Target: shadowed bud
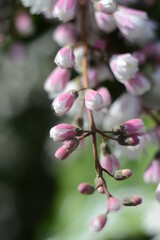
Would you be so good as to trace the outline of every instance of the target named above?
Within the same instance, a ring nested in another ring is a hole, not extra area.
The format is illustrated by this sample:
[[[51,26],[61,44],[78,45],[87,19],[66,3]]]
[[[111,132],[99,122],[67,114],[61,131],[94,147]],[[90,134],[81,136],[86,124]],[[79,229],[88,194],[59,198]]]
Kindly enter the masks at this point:
[[[83,194],[90,194],[94,193],[95,189],[95,188],[87,183],[82,183],[78,185],[78,191]]]
[[[115,12],[116,10],[117,4],[116,6],[116,1],[114,0],[100,0],[97,4],[97,5],[96,9],[103,12],[107,14],[111,14]]]
[[[159,183],[156,189],[156,197],[157,201],[159,201],[160,203],[160,183]]]
[[[68,112],[73,105],[75,101],[78,96],[78,92],[75,91],[71,91],[60,95],[53,101],[52,105],[54,109],[57,114],[64,114]]]
[[[97,232],[102,230],[106,223],[107,218],[103,215],[100,215],[96,217],[91,220],[90,225],[90,230],[94,232]]]
[[[87,109],[91,110],[100,111],[102,109],[103,105],[103,99],[101,95],[96,91],[92,90],[88,90],[85,95],[85,104],[87,108]]]
[[[54,127],[50,130],[50,137],[53,138],[54,141],[58,142],[62,142],[69,139],[73,138],[73,137],[81,135],[82,133],[81,129],[69,124],[61,123],[63,124],[59,124]]]
[[[110,197],[108,201],[108,211],[111,211],[109,212],[114,211],[118,211],[121,207],[121,201],[118,199],[114,197]]]
[[[117,140],[120,145],[127,146],[134,146],[138,145],[140,141],[138,137],[134,136],[128,137],[122,136],[118,136]]]
[[[122,199],[122,204],[125,206],[136,206],[142,203],[142,198],[138,196],[134,195],[136,196],[127,196]]]
[[[56,64],[63,68],[72,68],[75,64],[75,58],[71,47],[64,47],[60,49],[57,54],[54,61]]]
[[[57,17],[60,20],[64,22],[66,22],[73,19],[74,18],[75,18],[77,7],[77,0],[58,0],[58,1],[55,6],[52,13],[53,15],[53,17]]]
[[[114,178],[117,180],[123,180],[127,179],[132,176],[132,171],[129,169],[125,169],[121,170],[117,170],[114,174]]]

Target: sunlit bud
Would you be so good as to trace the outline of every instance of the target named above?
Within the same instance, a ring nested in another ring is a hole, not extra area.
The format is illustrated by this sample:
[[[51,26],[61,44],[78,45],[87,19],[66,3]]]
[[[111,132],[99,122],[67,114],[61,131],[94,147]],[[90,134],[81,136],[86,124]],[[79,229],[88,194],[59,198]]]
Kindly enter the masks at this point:
[[[145,134],[146,133],[143,121],[140,119],[132,119],[128,121],[126,121],[126,122],[115,127],[113,129],[114,134],[127,134],[129,136],[141,136]]]
[[[114,174],[114,172],[120,169],[120,164],[117,158],[112,154],[105,154],[101,153],[100,157],[100,161],[102,168],[103,168],[109,172],[110,174]]]
[[[56,151],[55,156],[57,158],[60,160],[64,160],[65,159],[77,148],[79,144],[79,140],[75,138],[65,141],[64,145],[62,146]]]
[[[117,4],[116,6],[116,1],[114,0],[100,0],[97,4],[97,8],[98,10],[103,12],[107,14],[111,14],[115,12],[116,10]]]
[[[103,99],[101,95],[96,91],[92,90],[87,90],[87,91],[85,95],[85,105],[87,109],[91,110],[100,111],[102,109],[103,105]]]
[[[132,171],[129,169],[125,169],[121,170],[117,170],[114,174],[114,178],[117,180],[123,180],[127,179],[132,176]]]
[[[116,25],[114,20],[112,16],[102,12],[97,12],[99,11],[95,12],[95,18],[97,25],[99,28],[101,30],[107,33],[113,32],[116,28]]]
[[[110,197],[108,200],[108,211],[111,211],[109,212],[114,211],[118,211],[121,207],[121,201],[118,199],[114,197]]]
[[[78,92],[76,91],[71,91],[60,95],[53,101],[52,105],[54,109],[57,114],[64,114],[68,112],[73,105],[75,101],[78,96]]]
[[[54,141],[58,142],[62,142],[69,139],[73,138],[73,137],[81,135],[81,133],[82,133],[80,129],[75,127],[75,126],[69,124],[61,123],[63,124],[59,124],[54,127],[50,130],[50,137],[53,138]]]
[[[56,64],[63,68],[72,68],[74,66],[75,62],[75,58],[71,47],[64,47],[60,49],[57,54],[54,61]]]
[[[99,188],[97,189],[99,193],[104,194],[105,192],[102,186],[99,186],[101,187],[97,187]]]
[[[147,169],[144,174],[144,181],[150,183],[158,183],[160,180],[160,160],[158,159],[154,159],[149,165]]]
[[[80,73],[82,72],[82,63],[84,54],[84,50],[83,46],[79,46],[81,47],[78,47],[73,50],[75,58],[75,63],[74,67],[77,72]]]
[[[100,215],[96,217],[91,220],[90,225],[90,230],[94,232],[97,232],[102,230],[106,223],[107,218],[103,215]]]
[[[146,61],[146,55],[144,51],[142,51],[138,50],[140,51],[135,51],[133,54],[134,57],[138,60],[138,64],[141,65],[143,65]]]
[[[70,78],[70,70],[66,69],[63,69],[59,67],[58,67],[54,69],[46,80],[44,84],[44,90],[50,94],[55,93],[60,93],[65,87]]]
[[[113,73],[118,81],[124,84],[126,80],[128,80],[133,77],[134,77],[136,73],[138,70],[138,60],[129,53],[125,54],[122,54],[113,56],[110,61],[110,66],[112,70]]]
[[[18,33],[25,37],[29,36],[33,34],[35,30],[35,27],[31,17],[28,13],[24,11],[19,11],[21,12],[18,12],[15,18],[15,27]]]
[[[95,188],[87,183],[82,183],[78,185],[78,191],[83,194],[90,194],[94,193],[95,189]]]
[[[160,183],[159,183],[156,189],[156,197],[157,201],[159,201],[160,203]]]
[[[54,7],[53,10],[52,15],[53,13],[53,17],[56,17],[60,20],[64,22],[66,22],[75,18],[76,14],[77,6],[77,0],[58,0],[58,1]]]
[[[76,35],[77,35],[75,26],[69,23],[63,23],[65,24],[60,24],[55,30],[53,34],[53,40],[59,45],[63,47],[63,46],[70,45],[74,44],[76,40]]]
[[[142,198],[138,196],[134,195],[136,196],[127,196],[122,199],[122,204],[125,206],[136,206],[142,203]]]
[[[140,38],[140,36],[146,26],[147,16],[146,12],[133,9],[125,7],[119,6],[117,10],[114,14],[114,18],[116,22],[117,26],[123,35],[130,41],[135,41]]]
[[[133,77],[129,80],[125,81],[124,85],[125,85],[127,91],[132,95],[137,95],[135,96],[142,95],[151,89],[151,84],[147,78],[143,75],[139,73],[136,73],[134,77]]]
[[[111,97],[111,96],[107,88],[103,87],[100,88],[96,91],[102,96],[103,100],[103,106],[106,107],[110,105],[112,100]]]
[[[140,142],[139,138],[135,136],[129,136],[131,137],[123,136],[124,135],[120,136],[122,135],[118,136],[117,140],[120,145],[127,146],[135,146],[139,144]]]

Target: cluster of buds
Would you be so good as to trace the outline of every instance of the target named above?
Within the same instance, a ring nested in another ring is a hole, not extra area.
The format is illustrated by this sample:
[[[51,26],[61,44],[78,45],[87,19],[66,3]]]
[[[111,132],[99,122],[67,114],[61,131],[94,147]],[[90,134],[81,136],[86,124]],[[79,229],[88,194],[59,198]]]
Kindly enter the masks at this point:
[[[21,0],[25,6],[30,6],[32,12],[37,13],[42,12],[49,17],[57,18],[62,22],[55,30],[53,34],[53,39],[61,48],[55,56],[54,63],[58,66],[51,72],[44,85],[45,90],[53,100],[52,107],[57,115],[67,114],[74,117],[73,121],[73,125],[66,123],[62,123],[55,126],[50,130],[50,137],[56,142],[63,142],[63,145],[55,152],[55,157],[61,160],[66,159],[78,146],[81,141],[92,136],[95,169],[97,175],[94,186],[84,182],[78,186],[78,191],[83,194],[93,194],[96,190],[100,193],[105,194],[108,200],[105,213],[93,218],[90,224],[91,231],[101,231],[107,222],[108,214],[111,212],[120,210],[121,206],[137,206],[143,201],[138,195],[127,196],[120,200],[109,192],[104,175],[106,174],[118,181],[127,179],[131,177],[132,173],[131,169],[121,169],[119,160],[112,150],[111,141],[114,141],[118,145],[122,145],[125,147],[137,147],[140,143],[141,139],[146,133],[143,121],[138,117],[142,111],[142,105],[139,97],[151,89],[151,82],[145,75],[143,70],[146,62],[153,58],[157,54],[157,62],[160,57],[160,46],[155,44],[151,43],[155,37],[156,24],[149,19],[146,12],[125,6],[130,1],[102,0],[50,0],[45,5],[44,0],[34,1]],[[118,29],[129,46],[135,45],[139,47],[137,51],[129,52],[119,53],[112,51],[112,47],[106,45],[105,38],[102,38],[100,32],[109,34]],[[107,87],[107,82],[116,80],[125,87],[127,93],[122,96],[112,104],[112,97]],[[160,181],[160,165],[158,159],[152,161],[145,174],[145,181]],[[101,136],[102,142],[100,148],[100,155],[97,143],[97,135]],[[160,199],[160,185],[158,185],[157,192],[157,199]],[[72,74],[76,77],[70,81]],[[111,128],[105,123],[110,122]],[[96,37],[92,37],[92,31]],[[122,1],[122,5],[118,4]],[[146,4],[148,7],[148,0]]]

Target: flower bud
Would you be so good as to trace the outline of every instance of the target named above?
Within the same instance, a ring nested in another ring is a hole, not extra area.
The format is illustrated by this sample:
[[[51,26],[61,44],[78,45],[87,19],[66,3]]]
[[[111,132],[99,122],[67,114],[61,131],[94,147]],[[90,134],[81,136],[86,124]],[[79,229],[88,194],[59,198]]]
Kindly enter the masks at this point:
[[[57,54],[54,61],[56,64],[63,68],[72,68],[74,66],[75,62],[75,60],[73,52],[71,48],[72,47],[64,47],[60,49]]]
[[[105,155],[102,153],[101,152],[100,161],[102,168],[106,169],[110,174],[114,174],[115,172],[116,171],[120,169],[120,164],[117,158],[112,154],[105,154]]]
[[[132,119],[128,121],[126,121],[126,122],[115,127],[113,129],[114,134],[127,134],[129,136],[141,136],[145,134],[145,129],[143,121],[140,119]]]
[[[78,96],[78,92],[75,91],[71,91],[60,95],[53,101],[52,105],[54,109],[57,114],[64,114],[68,112],[73,105],[75,101]]]
[[[74,44],[76,40],[76,29],[73,24],[68,23],[64,23],[66,24],[60,24],[55,30],[53,34],[53,38],[56,43],[61,46],[70,45]]]
[[[100,88],[96,91],[102,96],[103,100],[103,107],[106,107],[110,105],[112,100],[111,97],[111,96],[107,88],[103,87]]]
[[[78,185],[78,191],[83,194],[90,194],[94,193],[95,189],[94,187],[86,183],[82,183]]]
[[[64,160],[65,159],[77,148],[79,144],[79,140],[75,138],[65,141],[63,146],[62,146],[56,151],[55,156],[57,158],[60,160]]]
[[[97,187],[99,188],[97,189],[99,193],[104,194],[105,192],[102,186],[99,186],[101,187]]]
[[[160,180],[160,160],[158,159],[154,159],[149,165],[147,169],[144,174],[144,181],[148,183],[158,183]]]
[[[98,26],[100,30],[101,30],[107,33],[113,32],[116,28],[116,25],[114,20],[112,16],[102,12],[97,11],[96,13],[95,11],[95,19]]]
[[[68,124],[62,123],[60,124],[59,124],[54,127],[50,130],[50,137],[53,138],[54,141],[58,142],[62,142],[66,140],[70,139],[76,136],[81,135],[81,133],[82,133],[80,129],[75,127],[75,126]]]
[[[85,95],[85,104],[87,108],[87,109],[91,110],[100,111],[102,109],[103,105],[103,99],[101,95],[96,91],[92,90],[87,90],[86,94]]]
[[[127,137],[125,136],[120,136],[122,135],[118,136],[117,140],[120,145],[127,146],[134,146],[138,145],[140,141],[138,137],[134,136]]]
[[[54,97],[51,95],[57,94],[55,93],[60,93],[65,87],[70,78],[70,70],[66,69],[63,69],[59,67],[58,67],[54,69],[46,80],[44,84],[44,90],[50,94],[50,97]]]
[[[84,54],[84,50],[83,46],[79,46],[81,47],[77,47],[73,50],[75,58],[75,63],[74,67],[77,72],[80,73],[82,72],[82,63]]]
[[[59,147],[55,153],[55,157],[59,159],[59,160],[63,160],[67,158],[70,154],[66,148],[64,147],[66,146],[61,146],[60,149]]]
[[[133,77],[129,80],[125,81],[124,85],[125,85],[127,91],[132,95],[133,95],[137,96],[142,95],[146,92],[150,90],[151,86],[151,84],[147,78],[141,74],[140,73],[136,73],[134,77]]]
[[[101,231],[105,225],[106,223],[107,218],[103,215],[100,215],[96,217],[91,220],[90,225],[90,230],[96,232]]]
[[[31,17],[28,13],[24,11],[19,11],[21,12],[18,12],[15,18],[15,27],[18,33],[23,36],[26,37],[30,36],[34,33],[35,29],[35,27]]]
[[[122,199],[122,204],[125,206],[136,206],[142,203],[142,201],[141,197],[134,195],[136,196],[127,196]]]
[[[128,80],[133,77],[134,77],[136,73],[138,70],[138,60],[129,53],[125,54],[123,54],[117,55],[112,57],[110,61],[110,66],[112,70],[113,73],[118,81],[124,84],[126,80]]]
[[[110,197],[108,201],[108,210],[109,212],[114,211],[118,211],[121,207],[121,201],[118,199],[114,197]]]
[[[114,176],[115,179],[119,181],[119,180],[123,180],[127,179],[132,176],[132,171],[129,169],[122,169],[124,170],[119,170],[115,171]]]
[[[116,1],[114,0],[100,0],[97,5],[97,8],[98,10],[103,12],[107,14],[111,14],[115,12],[116,10],[117,4],[116,6]]]
[[[156,197],[157,201],[159,201],[160,203],[160,183],[159,183],[156,189]]]
[[[77,0],[58,0],[58,1],[53,9],[52,15],[53,13],[53,17],[57,17],[60,20],[64,22],[66,22],[75,18],[76,14],[77,6]]]

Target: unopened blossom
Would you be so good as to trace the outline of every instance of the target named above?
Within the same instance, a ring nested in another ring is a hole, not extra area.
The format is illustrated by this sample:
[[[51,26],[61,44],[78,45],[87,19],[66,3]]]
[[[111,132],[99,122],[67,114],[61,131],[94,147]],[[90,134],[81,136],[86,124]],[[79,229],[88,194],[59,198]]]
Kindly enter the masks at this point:
[[[71,20],[75,18],[77,9],[77,0],[58,0],[53,9],[53,13],[52,11],[53,16],[64,22],[70,21]]]
[[[98,92],[91,89],[89,91],[88,89],[85,95],[85,105],[87,109],[96,111],[100,111],[102,109],[103,105],[103,99],[102,97]]]
[[[78,185],[78,191],[83,194],[92,194],[95,190],[95,188],[91,185],[87,183],[82,183]]]
[[[78,47],[76,47],[73,51],[75,58],[75,63],[74,67],[77,72],[80,73],[82,72],[82,64],[84,53],[84,47],[82,46]]]
[[[127,196],[122,199],[122,204],[125,206],[136,206],[142,203],[142,198],[136,195],[132,196]]]
[[[121,207],[121,201],[118,199],[114,197],[110,197],[108,200],[108,210],[109,212],[114,211],[118,211]]]
[[[135,76],[130,79],[126,81],[125,81],[124,85],[125,85],[127,91],[132,95],[139,96],[137,95],[142,95],[151,89],[151,84],[149,80],[143,75],[139,73],[136,73]]]
[[[51,128],[50,133],[50,137],[56,142],[62,142],[69,139],[73,138],[80,133],[80,129],[74,126],[69,124],[62,123],[55,126],[56,127]]]
[[[63,160],[65,159],[78,147],[79,143],[78,139],[74,138],[69,140],[68,140],[64,142],[64,145],[59,148],[55,153],[55,157],[59,159],[59,160]]]
[[[149,165],[147,169],[144,174],[144,181],[150,183],[158,183],[160,180],[160,160],[158,159],[154,159]]]
[[[133,42],[137,40],[137,38],[139,39],[146,26],[147,16],[146,12],[133,9],[121,6],[119,6],[117,10],[114,14],[114,18],[116,22],[117,26],[121,32],[129,41]]]
[[[52,105],[54,109],[57,114],[64,114],[68,112],[73,105],[75,101],[78,96],[78,93],[76,91],[72,91],[70,92],[64,93],[60,95],[53,101]]]
[[[107,33],[111,33],[112,32],[116,29],[116,25],[112,15],[111,15],[101,12],[96,11],[95,14],[95,18],[97,25],[99,28],[101,30]]]
[[[100,88],[96,91],[102,96],[103,100],[103,106],[106,107],[110,105],[112,100],[111,96],[107,88],[103,87]]]
[[[97,7],[98,10],[108,14],[111,14],[115,12],[117,7],[116,1],[114,0],[100,0],[99,2],[98,0]]]
[[[58,67],[54,69],[51,73],[46,80],[44,84],[44,90],[50,94],[48,95],[52,98],[54,95],[55,94],[60,93],[65,87],[70,78],[70,70],[61,68],[62,67]]]
[[[114,176],[115,179],[119,181],[120,179],[120,181],[123,180],[127,179],[132,176],[132,171],[129,169],[121,169],[123,170],[119,170],[115,171]]]
[[[76,29],[74,25],[69,23],[63,23],[65,24],[61,24],[54,30],[53,35],[53,40],[56,41],[57,44],[63,47],[63,46],[67,45],[71,45],[75,43],[76,39],[76,35],[77,35]]]
[[[110,66],[112,70],[113,73],[118,81],[124,84],[126,80],[128,80],[133,77],[134,77],[136,73],[138,70],[138,60],[133,56],[129,53],[125,54],[122,54],[113,56],[110,61]]]
[[[54,60],[55,63],[59,66],[63,68],[72,68],[75,64],[75,58],[71,47],[64,47],[60,49],[57,54]]]
[[[96,69],[94,68],[88,68],[87,72],[88,80],[88,86],[89,88],[93,88],[97,86],[96,85],[98,84],[98,74]]]
[[[102,167],[107,170],[110,174],[112,174],[116,171],[120,169],[120,164],[117,158],[112,154],[105,154],[101,153],[100,158],[100,162]]]
[[[156,189],[156,197],[157,201],[159,201],[160,203],[160,183],[159,183]]]
[[[30,15],[26,12],[25,11],[21,11],[19,12],[18,12],[15,18],[15,27],[18,33],[25,37],[29,36],[33,34],[35,30],[35,26]]]
[[[102,230],[106,223],[107,218],[103,215],[100,215],[96,217],[91,220],[90,225],[90,230],[94,232],[97,232]]]

